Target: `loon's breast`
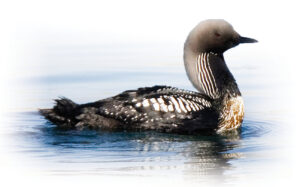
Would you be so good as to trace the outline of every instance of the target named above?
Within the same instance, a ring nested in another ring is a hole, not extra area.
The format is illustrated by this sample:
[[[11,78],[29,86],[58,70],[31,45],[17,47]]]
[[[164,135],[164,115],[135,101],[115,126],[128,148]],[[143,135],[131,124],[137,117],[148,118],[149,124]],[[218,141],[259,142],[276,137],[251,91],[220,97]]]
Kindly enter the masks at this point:
[[[243,121],[244,115],[244,105],[243,98],[240,96],[234,96],[236,97],[231,97],[227,99],[224,99],[219,111],[220,114],[219,119],[218,132],[234,130],[240,127]]]

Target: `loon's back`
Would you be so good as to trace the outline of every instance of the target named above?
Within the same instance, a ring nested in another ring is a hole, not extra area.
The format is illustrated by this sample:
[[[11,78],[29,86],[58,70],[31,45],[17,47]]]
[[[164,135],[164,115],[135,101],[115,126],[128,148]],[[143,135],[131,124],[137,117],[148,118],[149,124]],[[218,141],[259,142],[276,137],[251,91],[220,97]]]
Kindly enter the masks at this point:
[[[137,90],[129,90],[110,98],[86,104],[78,105],[68,99],[64,98],[56,100],[57,104],[53,109],[43,109],[39,111],[48,119],[56,124],[60,127],[69,128],[87,128],[112,130],[116,129],[139,130],[154,130],[163,132],[194,133],[201,131],[213,130],[217,128],[218,124],[218,113],[216,109],[213,105],[213,100],[208,97],[200,93],[183,90],[172,87],[162,86],[156,86],[152,87],[140,88]]]

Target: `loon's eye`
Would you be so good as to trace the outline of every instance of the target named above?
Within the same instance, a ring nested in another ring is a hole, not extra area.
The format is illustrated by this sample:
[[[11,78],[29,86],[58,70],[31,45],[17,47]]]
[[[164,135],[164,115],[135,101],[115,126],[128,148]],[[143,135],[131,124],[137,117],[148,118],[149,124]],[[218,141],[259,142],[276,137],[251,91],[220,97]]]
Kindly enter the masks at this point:
[[[215,31],[215,36],[218,37],[222,36],[221,35],[220,33],[216,32]]]

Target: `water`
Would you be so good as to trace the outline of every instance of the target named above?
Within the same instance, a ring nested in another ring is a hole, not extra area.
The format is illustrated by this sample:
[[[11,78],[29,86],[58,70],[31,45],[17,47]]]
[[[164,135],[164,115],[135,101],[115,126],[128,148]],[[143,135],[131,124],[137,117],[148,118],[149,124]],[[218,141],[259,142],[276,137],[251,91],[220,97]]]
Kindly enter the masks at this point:
[[[95,64],[88,61],[81,70],[81,64],[72,65],[66,62],[62,65],[69,68],[56,70],[60,62],[46,63],[47,69],[39,67],[42,72],[34,73],[30,76],[25,76],[15,80],[13,86],[9,87],[11,105],[7,112],[3,127],[2,136],[6,138],[5,147],[14,158],[14,164],[20,166],[49,175],[82,175],[144,177],[201,182],[211,180],[228,184],[246,177],[253,178],[264,176],[264,172],[278,167],[278,162],[283,164],[284,160],[280,153],[284,139],[278,140],[284,133],[283,128],[285,123],[283,117],[285,109],[283,105],[278,106],[280,95],[274,93],[278,82],[273,79],[268,79],[261,64],[257,65],[252,62],[236,65],[229,65],[239,84],[245,101],[246,115],[240,134],[205,136],[168,134],[152,132],[107,132],[91,130],[78,131],[58,129],[37,113],[37,108],[47,108],[53,105],[52,99],[62,96],[66,96],[79,103],[89,102],[114,95],[127,89],[131,89],[158,84],[164,84],[186,89],[194,90],[187,79],[181,63],[176,63],[170,68],[168,60],[178,60],[178,56],[166,57],[167,63],[151,65],[130,64],[131,56],[122,55],[129,58],[124,63],[115,69],[116,63],[97,65],[105,68],[86,71]],[[150,56],[148,61],[160,61]],[[48,58],[62,59],[54,55]],[[149,48],[141,51],[146,54]],[[106,55],[98,54],[102,57]]]
[[[267,136],[270,130],[270,124],[266,122],[253,121],[246,119],[244,123],[240,134],[236,134],[224,136],[219,135],[211,136],[199,136],[168,134],[152,132],[106,132],[90,130],[79,131],[75,130],[63,130],[55,128],[51,123],[47,122],[35,112],[15,113],[13,123],[14,125],[9,136],[14,138],[14,142],[10,146],[14,147],[13,153],[32,158],[29,165],[34,165],[43,171],[49,174],[70,174],[74,175],[83,174],[88,174],[111,175],[116,176],[120,175],[147,176],[165,176],[184,175],[184,177],[191,178],[199,180],[200,176],[207,175],[216,177],[225,175],[227,171],[233,170],[235,163],[239,160],[246,162],[251,161],[246,154],[263,151],[268,147],[261,140],[263,136]],[[255,158],[256,162],[260,158]]]

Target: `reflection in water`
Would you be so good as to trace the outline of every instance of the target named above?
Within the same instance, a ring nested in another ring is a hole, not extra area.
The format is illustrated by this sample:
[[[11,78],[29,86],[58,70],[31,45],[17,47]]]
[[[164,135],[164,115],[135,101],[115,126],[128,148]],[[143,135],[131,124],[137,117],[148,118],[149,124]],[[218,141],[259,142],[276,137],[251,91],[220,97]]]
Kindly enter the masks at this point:
[[[254,136],[258,136],[263,131],[259,124],[252,121],[246,121],[240,133],[236,134],[207,136],[201,135],[184,135],[168,134],[153,132],[106,132],[90,130],[79,131],[75,130],[62,130],[57,128],[42,118],[36,113],[18,113],[14,118],[14,122],[13,137],[18,137],[22,139],[15,141],[19,149],[22,154],[28,154],[41,164],[42,168],[46,168],[45,171],[54,174],[86,174],[123,175],[143,175],[141,176],[157,175],[164,176],[175,172],[179,172],[192,179],[205,175],[222,176],[226,170],[231,169],[230,161],[239,158],[244,155],[241,146],[241,140]],[[27,123],[25,126],[24,121]]]

